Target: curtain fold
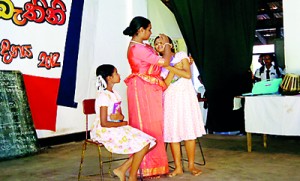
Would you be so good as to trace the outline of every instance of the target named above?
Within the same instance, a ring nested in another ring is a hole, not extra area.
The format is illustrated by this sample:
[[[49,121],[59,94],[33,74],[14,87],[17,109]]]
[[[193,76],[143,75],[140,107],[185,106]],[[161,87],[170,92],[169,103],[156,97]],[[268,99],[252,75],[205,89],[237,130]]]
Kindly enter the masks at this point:
[[[186,42],[189,51],[193,57],[200,72],[203,83],[205,87],[208,100],[208,107],[207,128],[211,131],[227,131],[244,130],[244,124],[243,113],[233,111],[233,100],[234,96],[239,95],[246,92],[250,92],[252,87],[250,67],[252,59],[252,49],[254,41],[258,0],[247,1],[243,0],[173,0],[169,0],[169,7],[174,14],[180,29]]]

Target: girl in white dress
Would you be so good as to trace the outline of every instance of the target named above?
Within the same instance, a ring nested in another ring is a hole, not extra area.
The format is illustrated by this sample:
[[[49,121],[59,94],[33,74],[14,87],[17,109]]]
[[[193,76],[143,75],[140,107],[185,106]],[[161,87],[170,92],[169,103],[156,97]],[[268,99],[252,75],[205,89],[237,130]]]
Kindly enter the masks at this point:
[[[203,136],[201,135],[206,134],[203,121],[202,115],[193,83],[191,79],[192,77],[190,60],[186,52],[178,52],[175,54],[173,50],[173,57],[169,63],[175,67],[166,67],[161,74],[168,86],[164,93],[164,141],[170,144],[173,157],[175,164],[175,170],[168,175],[172,177],[183,173],[181,162],[180,142],[184,140],[188,159],[188,168],[192,175],[197,176],[203,172],[194,166],[195,154],[195,138]],[[163,54],[164,47],[159,36],[154,40],[154,45],[157,52]],[[169,42],[172,42],[170,38]]]
[[[121,97],[113,88],[114,84],[120,82],[120,76],[114,66],[109,64],[103,64],[97,68],[96,72],[97,78],[97,96],[95,104],[96,119],[92,127],[90,134],[92,139],[101,143],[106,147],[109,152],[120,154],[132,154],[130,158],[124,162],[121,166],[113,170],[114,174],[118,176],[121,181],[125,181],[126,179],[125,173],[130,167],[129,176],[129,181],[137,181],[137,172],[141,162],[145,155],[156,143],[155,138],[152,137],[143,132],[128,125],[128,122],[123,120],[124,118],[121,108]]]

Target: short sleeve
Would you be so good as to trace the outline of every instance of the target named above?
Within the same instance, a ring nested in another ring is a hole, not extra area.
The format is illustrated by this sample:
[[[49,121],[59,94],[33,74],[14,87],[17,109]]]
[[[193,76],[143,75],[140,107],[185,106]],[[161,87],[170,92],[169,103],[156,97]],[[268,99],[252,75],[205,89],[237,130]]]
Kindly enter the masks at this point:
[[[184,59],[188,59],[190,62],[190,59],[186,52],[181,51],[181,52],[176,53],[176,59],[177,57],[180,61]]]
[[[101,112],[99,110],[101,109],[98,109],[102,106],[106,106],[109,107],[109,103],[110,103],[108,96],[104,93],[101,92],[96,99],[95,106],[95,112],[97,113]]]
[[[260,70],[258,68],[255,72],[254,76],[258,78],[261,78],[260,74]]]

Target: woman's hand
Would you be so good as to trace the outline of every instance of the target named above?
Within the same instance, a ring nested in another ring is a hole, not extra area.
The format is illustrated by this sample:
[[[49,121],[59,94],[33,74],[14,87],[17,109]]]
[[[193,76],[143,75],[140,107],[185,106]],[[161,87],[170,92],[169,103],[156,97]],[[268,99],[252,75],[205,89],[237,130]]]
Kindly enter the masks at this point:
[[[168,36],[167,36],[164,34],[159,34],[160,39],[161,37],[162,43],[163,45],[167,44],[171,44],[170,43]]]
[[[162,57],[164,60],[164,61],[162,66],[165,67],[169,66],[171,60],[172,54],[172,45],[170,44],[169,37],[164,34],[160,34],[159,37],[160,35],[161,42],[163,46],[163,54],[161,51]]]
[[[172,48],[172,44],[170,42],[169,37],[164,34],[160,34],[159,36],[161,40],[163,46],[163,50],[167,45],[171,46],[169,47]]]

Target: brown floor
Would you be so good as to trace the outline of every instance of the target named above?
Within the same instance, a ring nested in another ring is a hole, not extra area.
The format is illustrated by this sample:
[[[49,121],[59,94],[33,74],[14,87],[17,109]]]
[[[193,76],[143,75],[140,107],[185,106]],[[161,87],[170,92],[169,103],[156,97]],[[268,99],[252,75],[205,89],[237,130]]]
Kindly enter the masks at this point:
[[[195,180],[216,181],[245,181],[251,181],[255,180],[260,181],[280,181],[285,180],[292,181],[296,181],[300,180],[300,141],[299,137],[290,137],[268,136],[268,147],[264,149],[261,135],[253,135],[253,151],[250,153],[247,152],[246,141],[246,136],[233,136],[207,135],[200,138],[206,161],[206,166],[198,166],[203,170],[203,174],[197,177],[193,176],[186,171],[183,175],[170,178],[163,176],[157,180],[172,180],[191,181]],[[81,151],[82,142],[74,142],[65,144],[53,146],[49,148],[44,148],[39,154],[32,156],[10,160],[0,162],[0,168],[1,172],[0,177],[0,181],[34,181],[47,180],[62,181],[77,180]],[[95,147],[88,147],[85,160],[83,167],[83,174],[86,176],[81,180],[100,180],[98,172],[97,151]],[[119,179],[113,178],[106,174],[104,180],[111,181]],[[200,153],[197,148],[197,161],[202,162]],[[114,163],[112,167],[116,167],[119,163]],[[169,157],[171,155],[168,150]],[[147,181],[151,179],[143,179]]]

